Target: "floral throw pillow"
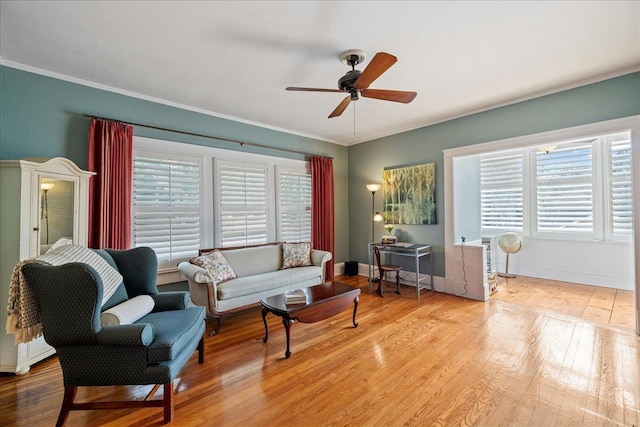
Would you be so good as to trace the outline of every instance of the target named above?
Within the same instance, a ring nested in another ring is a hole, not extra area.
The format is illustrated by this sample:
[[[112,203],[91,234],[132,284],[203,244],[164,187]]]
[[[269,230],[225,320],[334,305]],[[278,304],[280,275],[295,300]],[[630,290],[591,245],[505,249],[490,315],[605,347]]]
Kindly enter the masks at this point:
[[[214,251],[207,253],[189,260],[190,263],[197,265],[209,272],[212,278],[217,284],[237,277],[231,266],[228,263],[220,251],[214,249]]]
[[[310,254],[311,254],[311,243],[308,242],[304,243],[282,243],[283,261],[282,269],[312,265]]]

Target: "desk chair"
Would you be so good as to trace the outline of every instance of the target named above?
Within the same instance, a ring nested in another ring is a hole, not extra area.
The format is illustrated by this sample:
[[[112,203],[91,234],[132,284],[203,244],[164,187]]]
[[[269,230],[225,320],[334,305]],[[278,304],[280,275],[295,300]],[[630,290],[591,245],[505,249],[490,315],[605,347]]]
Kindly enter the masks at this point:
[[[380,279],[378,286],[377,293],[384,298],[383,281],[387,272],[396,272],[396,293],[400,294],[399,286],[400,284],[400,279],[399,274],[402,269],[402,267],[398,265],[388,264],[381,264],[380,253],[378,246],[374,246],[374,251],[376,260],[378,267]]]

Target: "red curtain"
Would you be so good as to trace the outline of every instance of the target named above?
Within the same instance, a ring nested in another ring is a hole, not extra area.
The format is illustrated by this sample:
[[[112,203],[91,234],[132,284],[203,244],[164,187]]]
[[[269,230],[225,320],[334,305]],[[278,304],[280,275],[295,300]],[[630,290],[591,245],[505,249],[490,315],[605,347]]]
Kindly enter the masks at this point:
[[[312,183],[312,218],[311,223],[312,231],[312,235],[311,239],[313,248],[328,251],[334,254],[334,179],[332,159],[325,157],[314,156],[310,158]],[[334,262],[333,258],[326,263],[325,280],[333,279],[334,275]]]
[[[90,124],[89,137],[89,153],[88,164],[89,170],[98,173],[91,179],[89,191],[89,247],[96,248],[129,249],[131,244],[132,150],[133,126],[122,123],[92,119]]]

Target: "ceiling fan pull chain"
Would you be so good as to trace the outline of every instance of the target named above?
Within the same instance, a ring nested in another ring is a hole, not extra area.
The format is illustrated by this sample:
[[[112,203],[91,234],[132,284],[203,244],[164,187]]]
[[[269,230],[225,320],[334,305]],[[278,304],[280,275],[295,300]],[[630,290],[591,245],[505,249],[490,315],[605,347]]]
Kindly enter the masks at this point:
[[[353,117],[353,135],[356,135],[356,105],[357,104],[353,103],[353,108],[354,112]]]

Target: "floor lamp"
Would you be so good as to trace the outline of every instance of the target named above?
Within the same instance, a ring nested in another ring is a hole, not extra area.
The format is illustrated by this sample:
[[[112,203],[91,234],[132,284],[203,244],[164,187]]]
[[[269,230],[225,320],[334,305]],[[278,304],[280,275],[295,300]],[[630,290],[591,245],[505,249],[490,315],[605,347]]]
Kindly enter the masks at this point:
[[[382,220],[380,213],[375,211],[375,193],[380,189],[380,184],[367,184],[366,187],[371,192],[372,196],[372,205],[371,216],[372,220],[371,227],[371,238],[370,242],[374,244],[374,226],[375,222],[378,222]]]
[[[374,232],[374,228],[375,222],[379,222],[383,219],[380,213],[375,211],[375,193],[380,189],[380,184],[367,184],[366,186],[368,190],[372,193],[372,208],[371,213],[372,217],[371,228],[371,238],[370,242],[375,244]],[[371,278],[371,282],[379,281],[379,278]],[[368,256],[371,256],[370,252]]]

